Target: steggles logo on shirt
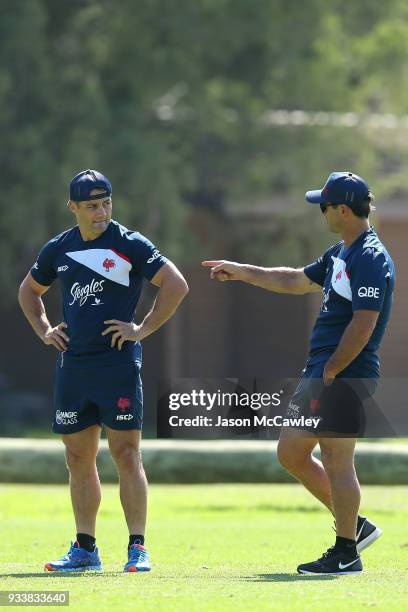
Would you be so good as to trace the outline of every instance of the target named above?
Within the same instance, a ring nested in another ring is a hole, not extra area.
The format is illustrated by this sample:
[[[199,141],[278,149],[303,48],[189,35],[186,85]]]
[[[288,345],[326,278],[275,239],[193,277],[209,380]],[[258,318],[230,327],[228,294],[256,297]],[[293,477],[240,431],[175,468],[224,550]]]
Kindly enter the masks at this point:
[[[70,306],[74,304],[78,299],[80,307],[86,302],[89,297],[95,297],[96,293],[103,291],[104,287],[105,280],[96,281],[94,277],[89,284],[82,286],[77,282],[72,285],[70,292],[73,298],[72,302],[69,303]]]

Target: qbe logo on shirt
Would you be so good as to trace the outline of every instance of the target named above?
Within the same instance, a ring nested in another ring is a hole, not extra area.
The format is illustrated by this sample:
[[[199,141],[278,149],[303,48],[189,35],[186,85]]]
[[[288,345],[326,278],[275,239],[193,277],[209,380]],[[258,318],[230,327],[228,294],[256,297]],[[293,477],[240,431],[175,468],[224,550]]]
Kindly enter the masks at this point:
[[[379,288],[375,287],[365,287],[363,286],[358,289],[358,296],[360,297],[379,298]]]

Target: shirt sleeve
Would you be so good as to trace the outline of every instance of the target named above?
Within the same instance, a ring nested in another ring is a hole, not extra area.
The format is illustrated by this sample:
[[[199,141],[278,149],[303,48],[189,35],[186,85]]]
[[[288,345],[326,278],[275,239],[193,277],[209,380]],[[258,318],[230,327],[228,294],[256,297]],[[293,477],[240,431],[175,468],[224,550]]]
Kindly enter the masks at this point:
[[[132,263],[140,273],[141,275],[150,281],[164,264],[168,261],[166,257],[162,255],[155,245],[149,240],[141,234],[137,234],[131,242],[134,242],[132,250],[132,258],[131,256]]]
[[[331,252],[333,247],[330,248],[314,262],[304,267],[304,272],[309,279],[313,282],[323,287],[327,271],[328,258]]]
[[[35,281],[44,286],[50,286],[57,277],[56,271],[54,267],[55,251],[54,242],[48,242],[41,250],[37,258],[30,271]]]
[[[352,294],[352,310],[366,309],[369,310],[381,311],[390,278],[390,272],[388,263],[386,258],[382,252],[368,247],[353,264],[350,269],[350,282]]]

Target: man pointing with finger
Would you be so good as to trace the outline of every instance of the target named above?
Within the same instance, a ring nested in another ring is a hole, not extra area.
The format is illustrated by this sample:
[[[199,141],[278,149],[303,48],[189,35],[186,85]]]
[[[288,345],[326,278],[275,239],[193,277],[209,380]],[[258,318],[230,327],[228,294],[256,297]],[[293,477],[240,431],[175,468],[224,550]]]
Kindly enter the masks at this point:
[[[367,184],[361,177],[349,172],[333,172],[322,189],[305,193],[310,204],[319,204],[330,230],[343,238],[313,263],[301,269],[283,268],[265,268],[223,261],[207,261],[202,264],[211,268],[211,278],[223,281],[238,280],[280,293],[302,294],[324,290],[321,309],[312,333],[309,356],[299,384],[289,404],[288,417],[320,417],[317,429],[286,427],[282,429],[278,447],[278,457],[283,466],[335,515],[337,536],[335,544],[316,561],[298,565],[298,572],[308,574],[354,574],[363,571],[359,553],[375,541],[383,532],[359,514],[360,490],[354,466],[354,451],[356,440],[363,426],[362,402],[373,393],[380,373],[378,350],[390,316],[394,283],[394,266],[391,258],[368,220],[372,207],[373,196]],[[311,453],[319,442],[322,460],[318,461]]]
[[[129,230],[112,219],[112,189],[109,180],[97,170],[86,170],[74,177],[70,184],[69,208],[76,218],[77,225],[50,240],[42,249],[35,263],[20,286],[19,301],[23,311],[35,331],[45,344],[54,346],[59,352],[55,373],[53,431],[61,434],[65,446],[72,502],[76,525],[76,538],[65,557],[45,564],[46,571],[81,571],[102,569],[95,538],[95,523],[101,496],[96,460],[102,424],[106,429],[111,454],[118,471],[120,483],[120,497],[129,531],[128,560],[123,571],[134,572],[150,570],[150,561],[144,545],[147,499],[147,484],[140,453],[143,405],[140,373],[142,358],[140,341],[154,332],[171,317],[188,291],[184,278],[174,265],[162,255],[149,240],[137,232]],[[54,328],[48,320],[42,297],[57,277],[61,284],[64,321]],[[156,299],[150,311],[139,325],[135,323],[135,311],[145,278],[159,288]]]

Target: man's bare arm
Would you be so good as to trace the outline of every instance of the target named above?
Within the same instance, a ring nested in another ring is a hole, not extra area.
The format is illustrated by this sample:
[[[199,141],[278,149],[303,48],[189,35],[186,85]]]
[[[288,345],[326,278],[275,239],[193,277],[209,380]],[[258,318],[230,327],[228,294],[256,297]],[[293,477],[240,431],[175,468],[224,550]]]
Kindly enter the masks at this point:
[[[371,310],[365,310],[361,309],[354,312],[352,319],[346,328],[336,350],[327,361],[324,372],[324,378],[325,384],[329,384],[336,375],[343,370],[354,360],[367,344],[376,325],[379,314],[379,312]]]
[[[181,273],[172,262],[166,262],[156,274],[151,281],[155,286],[159,287],[159,291],[151,309],[142,322],[138,325],[134,323],[115,320],[108,320],[104,322],[109,325],[102,333],[102,336],[112,332],[111,343],[112,348],[118,341],[117,348],[121,350],[123,343],[128,340],[133,341],[141,340],[153,333],[163,325],[174,313],[177,308],[188,292],[188,285]]]
[[[69,339],[63,330],[67,323],[61,323],[54,328],[49,321],[47,316],[42,298],[42,295],[50,288],[36,282],[29,272],[20,285],[18,296],[19,303],[26,317],[36,333],[46,345],[52,345],[60,351],[66,351]]]
[[[140,326],[142,330],[142,339],[155,331],[165,323],[174,313],[181,302],[187,294],[189,289],[186,281],[175,265],[171,262],[167,262],[156,274],[150,282],[160,288],[152,308],[145,317]]]
[[[297,294],[299,295],[322,290],[321,286],[315,283],[308,278],[304,272],[304,268],[297,269],[288,267],[267,268],[221,260],[202,261],[202,266],[211,268],[210,278],[223,282],[237,280],[272,291],[279,293]]]

